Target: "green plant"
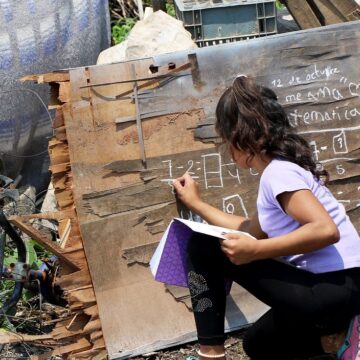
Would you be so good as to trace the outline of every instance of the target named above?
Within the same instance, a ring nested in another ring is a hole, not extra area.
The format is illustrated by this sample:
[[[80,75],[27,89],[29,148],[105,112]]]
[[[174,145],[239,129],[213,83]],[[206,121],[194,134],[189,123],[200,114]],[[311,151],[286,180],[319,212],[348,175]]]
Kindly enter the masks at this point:
[[[285,6],[278,0],[276,0],[276,6],[278,10],[280,10],[284,9]]]
[[[176,17],[175,12],[175,8],[173,3],[166,3],[166,10],[167,14],[173,17]]]
[[[25,241],[25,245],[27,254],[26,262],[30,265],[31,268],[36,269],[42,264],[41,257],[50,257],[52,254],[46,250],[34,240],[30,239]],[[4,258],[4,266],[9,267],[11,263],[17,263],[18,261],[17,249],[8,245],[5,247]]]
[[[120,19],[113,22],[112,27],[112,36],[113,42],[115,45],[120,43],[124,41],[127,37],[131,30],[134,26],[136,22],[136,19],[132,18],[120,18]]]
[[[16,332],[16,329],[14,325],[12,324],[7,316],[5,316],[2,320],[1,324],[0,325],[1,326],[0,331],[7,331]],[[16,314],[11,315],[12,316]]]
[[[43,263],[41,258],[49,258],[53,255],[49,251],[45,250],[42,246],[32,239],[30,239],[25,241],[27,256],[26,262],[29,264],[31,269],[38,269]],[[0,283],[0,307],[9,299],[13,291],[15,282],[11,280],[2,280]],[[7,243],[4,250],[4,267],[9,268],[11,263],[17,263],[18,261],[17,249],[11,243]],[[23,289],[22,294],[22,299],[26,302],[37,294],[30,290]],[[0,328],[11,329],[11,322],[7,318],[1,323],[0,321]],[[10,315],[15,315],[16,307],[10,310]]]

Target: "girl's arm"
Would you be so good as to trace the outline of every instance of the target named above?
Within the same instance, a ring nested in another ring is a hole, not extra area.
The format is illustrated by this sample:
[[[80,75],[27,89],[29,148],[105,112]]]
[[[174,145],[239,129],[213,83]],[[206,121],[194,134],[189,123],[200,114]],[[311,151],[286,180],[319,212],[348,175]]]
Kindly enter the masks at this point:
[[[256,241],[247,237],[228,234],[228,240],[222,241],[222,248],[231,261],[237,264],[241,264],[257,260],[305,253],[314,251],[337,242],[340,236],[337,227],[325,209],[310,190],[299,190],[292,192],[286,192],[279,195],[278,200],[284,211],[302,225],[296,230],[288,234],[268,239],[265,241]]]
[[[266,258],[306,253],[316,250],[335,243],[339,240],[340,236],[338,229],[330,216],[323,206],[313,194],[310,190],[301,190],[297,191],[281,193],[278,197],[278,201],[286,213],[302,225],[300,228],[288,234],[271,239],[271,244],[266,245],[264,241],[260,248],[262,258]]]
[[[239,230],[248,232],[256,238],[263,238],[267,235],[261,231],[257,215],[251,219],[226,213],[212,206],[201,199],[198,183],[192,179],[188,173],[185,173],[182,177],[176,179],[173,183],[178,199],[184,203],[188,209],[197,214],[203,219],[210,224],[236,230]]]

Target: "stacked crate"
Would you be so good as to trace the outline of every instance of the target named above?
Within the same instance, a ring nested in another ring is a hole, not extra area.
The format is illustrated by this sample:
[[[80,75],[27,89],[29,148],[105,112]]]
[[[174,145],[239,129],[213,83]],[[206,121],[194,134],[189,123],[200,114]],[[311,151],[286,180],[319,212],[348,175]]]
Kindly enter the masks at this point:
[[[248,39],[270,35],[277,33],[276,10],[276,5],[274,0],[265,0],[261,1],[255,0],[174,0],[175,9],[177,18],[184,22],[184,26],[191,34],[193,39],[200,47]]]

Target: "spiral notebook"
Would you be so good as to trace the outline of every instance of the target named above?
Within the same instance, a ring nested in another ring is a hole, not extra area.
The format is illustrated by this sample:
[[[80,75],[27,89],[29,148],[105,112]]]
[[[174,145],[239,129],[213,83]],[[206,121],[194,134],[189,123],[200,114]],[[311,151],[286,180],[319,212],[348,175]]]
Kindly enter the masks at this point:
[[[171,285],[187,287],[187,271],[186,256],[188,242],[194,232],[205,234],[217,238],[225,239],[225,235],[228,233],[244,233],[242,232],[225,228],[178,218],[174,218],[167,228],[150,262],[150,268],[155,280]]]

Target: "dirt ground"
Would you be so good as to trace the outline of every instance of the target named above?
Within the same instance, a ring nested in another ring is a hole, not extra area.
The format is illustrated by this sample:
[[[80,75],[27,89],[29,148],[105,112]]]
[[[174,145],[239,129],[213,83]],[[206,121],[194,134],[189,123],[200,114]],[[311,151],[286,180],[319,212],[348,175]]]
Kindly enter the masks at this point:
[[[42,304],[41,312],[35,307],[38,302],[38,297],[36,296],[26,301],[20,300],[17,306],[16,316],[12,317],[12,321],[13,331],[20,331],[34,335],[39,334],[47,333],[51,331],[53,324],[53,318],[58,319],[68,315],[68,309],[46,303]],[[194,342],[137,357],[131,359],[140,360],[192,360],[191,357],[197,358],[198,343]],[[46,352],[51,349],[38,345],[24,342],[17,344],[6,344],[0,345],[0,360],[5,359],[11,360],[26,359],[30,359],[32,355],[39,355]],[[228,334],[225,344],[227,360],[251,360],[244,352],[242,346],[242,341],[246,328],[238,331]],[[323,356],[321,357],[306,359],[295,359],[298,360],[335,360],[337,357],[329,356]],[[60,357],[50,357],[49,360],[60,360],[64,358]]]
[[[194,356],[192,357],[198,358],[196,351],[198,347],[196,343],[191,343],[184,346],[157,352],[134,358],[132,359],[139,360],[185,360],[189,357]],[[245,330],[241,330],[236,332],[229,334],[225,343],[226,353],[226,359],[229,360],[251,360],[244,352],[242,346],[242,338]],[[327,355],[319,356],[307,359],[295,359],[298,360],[335,360],[337,359],[335,355],[331,355]],[[271,358],[263,360],[277,360]]]
[[[136,360],[185,360],[191,356],[198,357],[196,351],[198,347],[196,343],[191,343],[189,344],[175,348],[157,352],[134,358]],[[250,358],[246,356],[242,348],[242,338],[244,331],[240,331],[229,334],[227,339],[225,345],[227,356],[227,360],[250,360]]]
[[[138,360],[182,360],[191,359],[191,356],[198,358],[196,351],[198,347],[196,343],[191,343],[171,349],[167,349],[142,356],[136,357],[131,359]],[[31,355],[38,355],[46,351],[46,349],[42,347],[38,347],[23,343],[15,345],[8,344],[4,345],[0,345],[0,359],[16,360],[23,359],[30,359]],[[227,360],[250,360],[250,358],[246,356],[242,348],[242,339],[244,331],[239,331],[229,334],[225,344],[227,356],[226,357]],[[337,360],[336,356],[332,355],[325,355],[307,359],[295,359],[298,360]],[[48,360],[64,360],[60,355],[55,357],[52,357]],[[268,358],[263,360],[277,360]]]

